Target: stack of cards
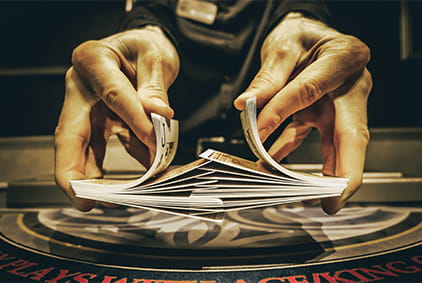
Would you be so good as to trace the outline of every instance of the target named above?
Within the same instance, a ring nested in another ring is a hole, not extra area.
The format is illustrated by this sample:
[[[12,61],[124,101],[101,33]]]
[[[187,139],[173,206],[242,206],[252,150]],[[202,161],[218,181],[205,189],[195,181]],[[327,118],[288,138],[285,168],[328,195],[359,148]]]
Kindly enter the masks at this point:
[[[172,169],[167,169],[174,157],[177,146],[178,132],[178,126],[177,121],[167,119],[153,113],[152,118],[157,141],[157,151],[152,165],[144,175],[139,178],[130,180],[104,179],[95,179],[71,181],[76,196],[129,206],[153,210],[213,221],[221,221],[225,211],[229,211],[282,204],[312,199],[340,196],[347,185],[347,178],[325,177],[289,170],[281,165],[271,158],[264,148],[259,138],[256,123],[256,111],[255,100],[249,99],[245,110],[241,114],[242,125],[246,139],[251,149],[262,162],[257,163],[211,149],[207,150],[199,155],[199,159],[188,164]]]

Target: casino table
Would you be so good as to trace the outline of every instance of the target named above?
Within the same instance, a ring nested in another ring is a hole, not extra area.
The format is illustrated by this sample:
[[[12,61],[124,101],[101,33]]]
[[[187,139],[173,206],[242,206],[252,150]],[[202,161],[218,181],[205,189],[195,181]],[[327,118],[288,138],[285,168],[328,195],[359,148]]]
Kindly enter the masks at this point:
[[[335,216],[326,216],[319,207],[305,207],[301,205],[291,205],[260,208],[227,213],[222,223],[217,223],[133,208],[108,209],[100,206],[88,213],[81,213],[72,208],[14,209],[0,210],[0,277],[3,282],[151,282],[231,282],[235,283],[270,282],[364,282],[374,281],[422,282],[422,206],[349,205]]]
[[[339,213],[331,216],[324,214],[319,206],[311,206],[300,203],[234,211],[225,214],[222,222],[218,223],[129,207],[107,208],[98,206],[88,213],[79,212],[60,199],[62,195],[50,177],[36,180],[30,179],[10,182],[0,190],[0,282],[53,282],[158,283],[261,283],[294,282],[422,282],[422,178],[394,172],[378,174],[366,172],[363,187]],[[386,160],[393,160],[395,166],[405,156],[410,158],[420,151],[422,143],[412,134],[407,135],[411,141],[400,152],[401,158],[389,157],[378,158],[384,165]],[[382,154],[397,152],[385,148],[383,143],[369,149],[369,165],[373,159],[374,150],[382,150]],[[411,169],[420,170],[420,155],[415,156]],[[12,146],[2,153],[2,145],[0,140],[0,159],[11,155]],[[47,154],[40,154],[41,144],[30,147],[37,150],[36,156],[51,156],[51,147]],[[31,169],[43,167],[34,165],[36,160],[26,156],[24,161],[31,160]],[[19,162],[19,158],[13,157],[7,163]],[[412,144],[418,146],[410,150]],[[13,146],[19,143],[13,140]]]

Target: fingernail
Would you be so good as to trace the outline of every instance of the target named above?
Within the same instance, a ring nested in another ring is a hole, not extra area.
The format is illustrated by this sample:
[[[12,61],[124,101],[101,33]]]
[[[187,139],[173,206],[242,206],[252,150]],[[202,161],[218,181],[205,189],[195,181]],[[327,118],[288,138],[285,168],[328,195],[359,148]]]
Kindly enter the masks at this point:
[[[156,105],[159,108],[161,108],[160,114],[166,117],[167,118],[173,118],[174,114],[174,111],[167,103],[160,99],[158,99]]]
[[[239,110],[243,110],[245,107],[245,101],[242,96],[242,94],[240,95],[234,100],[234,104],[235,108]]]
[[[83,199],[76,197],[72,198],[74,206],[80,211],[83,212],[87,212],[91,210],[94,206],[95,205],[95,201],[93,200]]]
[[[237,97],[234,102],[237,109],[244,109],[247,99],[248,99],[254,95],[248,92],[244,92]]]

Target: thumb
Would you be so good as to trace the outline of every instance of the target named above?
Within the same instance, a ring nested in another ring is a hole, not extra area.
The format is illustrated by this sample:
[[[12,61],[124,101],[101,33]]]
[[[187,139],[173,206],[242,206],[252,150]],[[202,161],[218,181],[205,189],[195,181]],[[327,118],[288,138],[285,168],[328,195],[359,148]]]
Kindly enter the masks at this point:
[[[169,105],[167,90],[175,79],[177,75],[177,68],[171,68],[167,65],[173,65],[169,62],[165,63],[164,60],[151,60],[154,58],[160,57],[160,52],[149,51],[156,55],[154,56],[145,54],[139,57],[137,66],[138,72],[137,83],[138,87],[137,92],[142,101],[143,106],[147,113],[155,113],[163,116],[169,119],[173,118],[174,114],[174,110]]]
[[[138,94],[141,98],[143,107],[148,114],[155,113],[169,119],[173,118],[174,114],[174,110],[170,107],[168,99],[167,92],[163,87],[153,82],[148,83],[142,86],[138,90]]]
[[[279,47],[277,49],[273,48],[262,53],[268,54],[263,58],[263,62],[260,69],[246,90],[246,91],[239,95],[234,102],[234,106],[239,110],[243,110],[246,104],[246,100],[251,97],[256,97],[257,105],[259,108],[266,104],[270,99],[284,87],[291,75],[296,64],[297,56],[292,51],[285,48]]]
[[[56,182],[63,190],[71,202],[79,211],[86,212],[90,210],[94,207],[95,203],[95,200],[83,199],[75,196],[75,194],[70,184],[71,179],[72,180],[78,180],[86,178],[87,177],[83,174],[77,171],[71,171],[64,173],[61,179],[56,178]]]
[[[174,110],[169,106],[167,93],[168,89],[177,77],[180,66],[179,57],[176,49],[160,29],[154,29],[150,35],[153,40],[142,42],[145,46],[137,51],[137,60],[136,64],[137,74],[137,88],[138,94],[141,98],[143,106],[148,113],[154,112],[169,119],[174,117]]]

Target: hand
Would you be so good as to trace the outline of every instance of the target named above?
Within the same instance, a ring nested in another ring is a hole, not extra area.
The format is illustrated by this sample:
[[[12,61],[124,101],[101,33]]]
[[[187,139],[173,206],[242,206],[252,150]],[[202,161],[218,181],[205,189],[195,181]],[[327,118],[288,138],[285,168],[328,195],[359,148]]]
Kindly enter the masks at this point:
[[[349,184],[341,197],[322,199],[321,203],[324,211],[332,215],[342,208],[345,202],[361,185],[369,133],[367,126],[367,99],[372,86],[371,76],[366,67],[370,54],[368,47],[355,37],[342,34],[313,19],[306,18],[298,13],[290,13],[274,28],[264,41],[261,52],[262,65],[259,71],[245,92],[240,95],[234,102],[236,108],[242,110],[245,106],[245,101],[252,96],[256,96],[258,108],[264,106],[258,117],[257,125],[262,142],[292,114],[293,120],[269,149],[269,154],[279,161],[299,146],[312,128],[316,128],[321,136],[323,163],[322,174],[349,178]]]
[[[66,82],[65,99],[55,134],[55,181],[65,192],[80,211],[89,211],[94,205],[94,201],[76,198],[70,186],[69,180],[101,177],[103,173],[102,167],[107,139],[115,133],[129,153],[147,167],[152,161],[156,146],[153,127],[149,113],[154,112],[168,118],[172,118],[174,114],[172,108],[168,105],[167,90],[177,76],[179,68],[179,59],[175,48],[158,27],[148,26],[140,29],[126,31],[97,41],[89,41],[82,44],[75,49],[72,56],[73,65],[66,74]]]

